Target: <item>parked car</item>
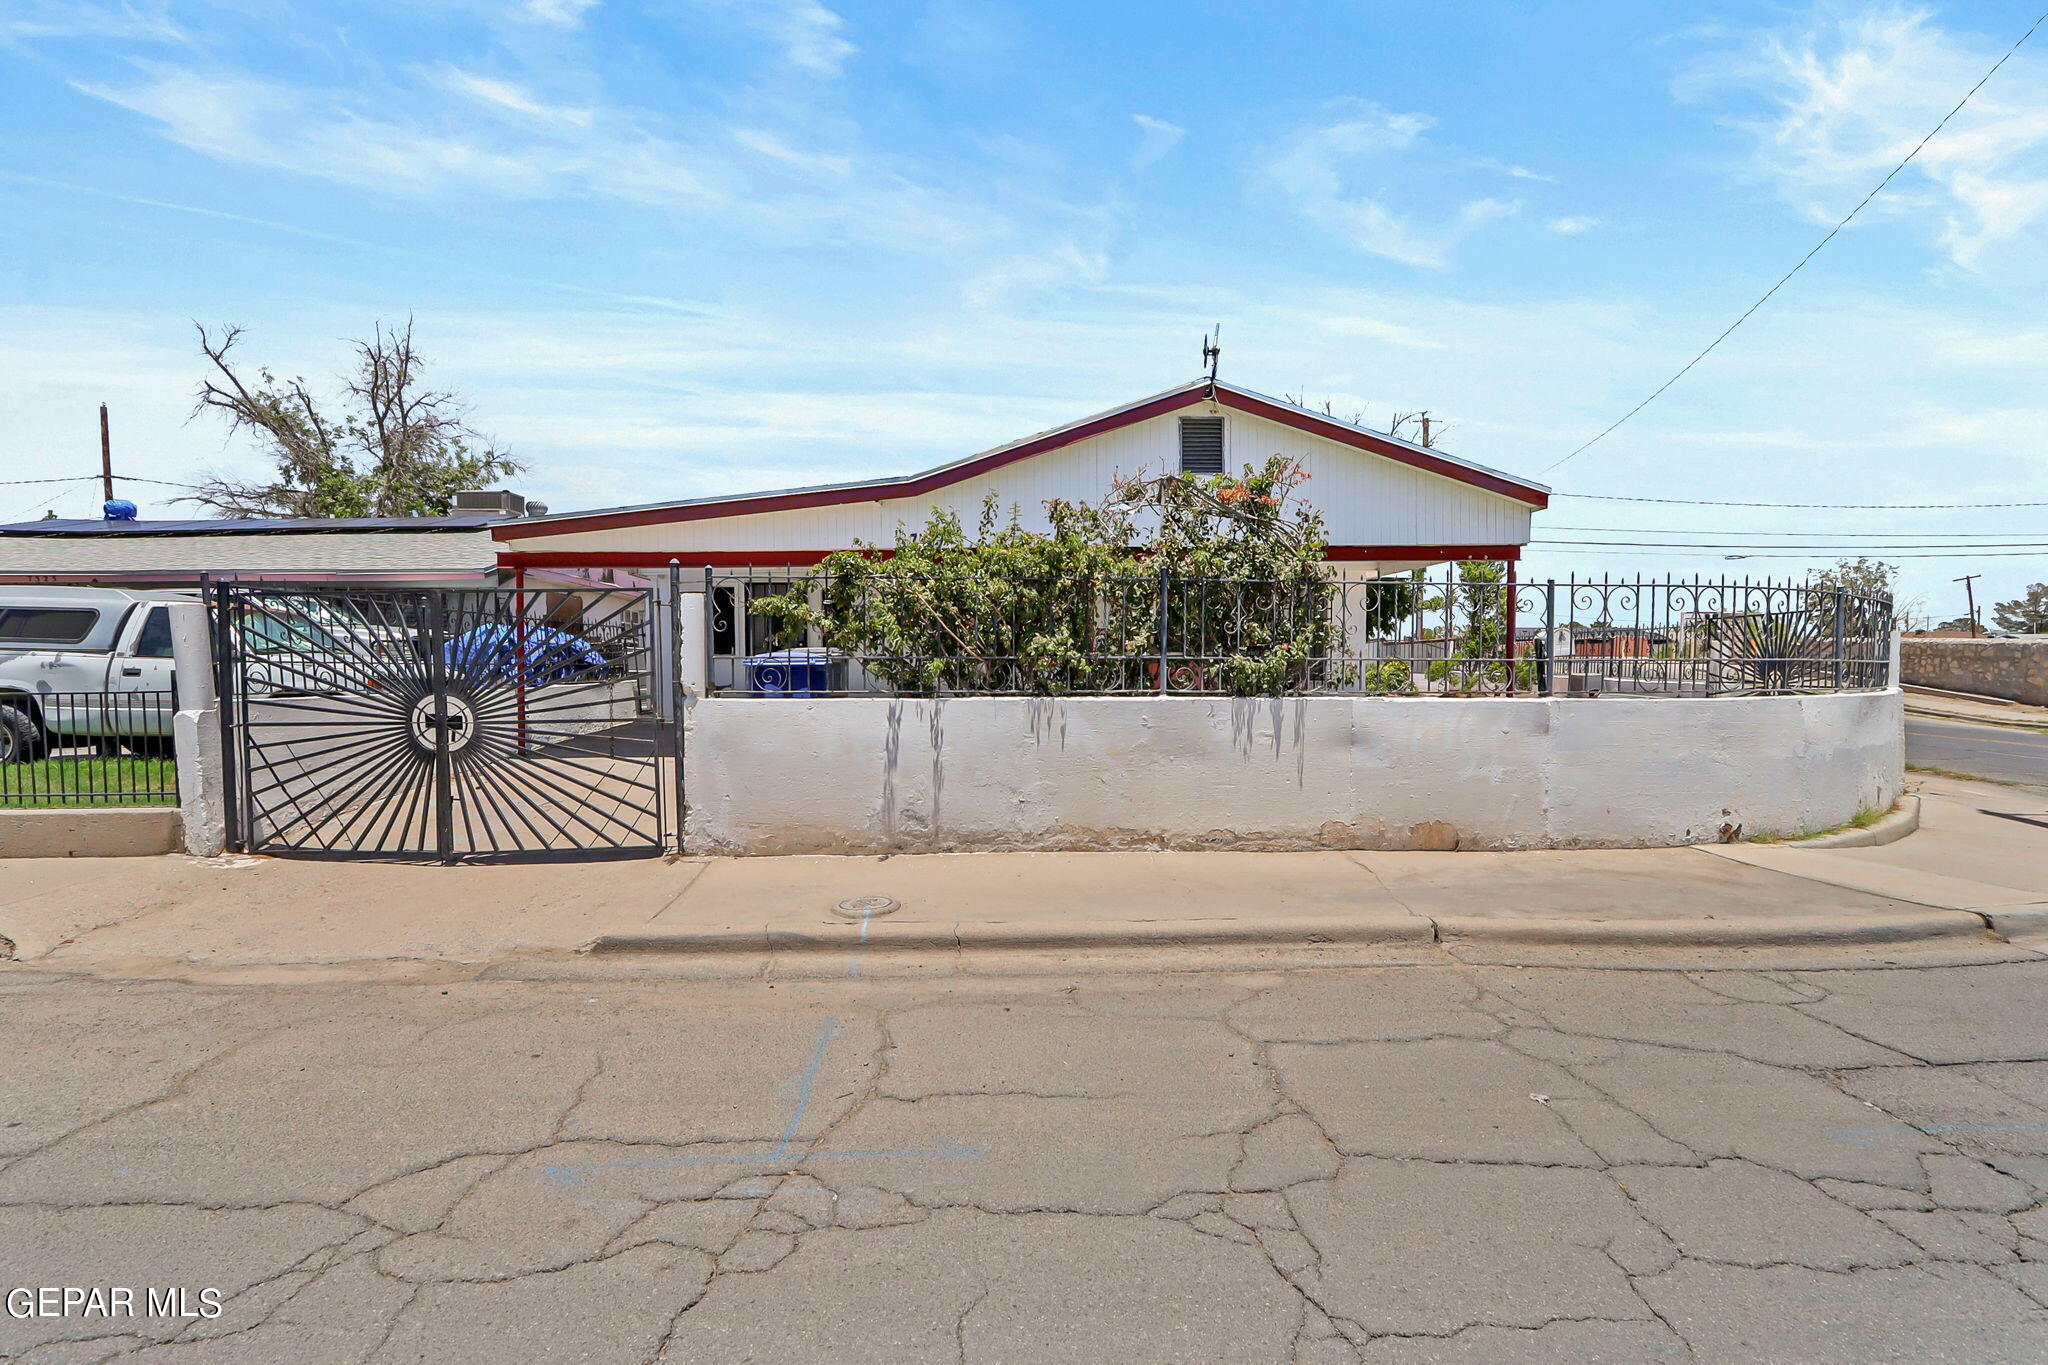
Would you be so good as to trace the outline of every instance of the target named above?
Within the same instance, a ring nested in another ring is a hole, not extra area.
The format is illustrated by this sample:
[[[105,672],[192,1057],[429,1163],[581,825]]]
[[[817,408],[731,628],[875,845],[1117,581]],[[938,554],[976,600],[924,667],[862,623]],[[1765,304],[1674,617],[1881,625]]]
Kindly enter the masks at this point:
[[[0,588],[0,763],[31,761],[55,748],[82,743],[117,744],[139,755],[166,756],[171,752],[174,678],[168,605],[196,600],[195,593],[94,588]],[[238,617],[245,691],[254,696],[344,692],[375,686],[397,658],[416,658],[417,647],[402,631],[372,626],[324,603],[283,598],[278,604],[246,605]]]
[[[0,589],[0,762],[31,761],[54,747],[81,741],[116,743],[139,755],[162,756],[170,751],[173,677],[168,602],[192,599],[192,594],[93,588]]]

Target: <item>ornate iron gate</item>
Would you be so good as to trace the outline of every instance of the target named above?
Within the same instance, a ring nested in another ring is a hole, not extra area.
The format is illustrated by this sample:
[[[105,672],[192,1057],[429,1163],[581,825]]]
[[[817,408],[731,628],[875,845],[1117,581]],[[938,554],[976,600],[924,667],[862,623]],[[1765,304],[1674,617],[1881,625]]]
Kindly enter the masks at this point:
[[[652,664],[657,623],[647,591],[607,587],[571,594],[505,589],[274,589],[225,586],[214,591],[214,627],[229,774],[229,826],[234,847],[250,851],[386,857],[429,856],[445,861],[659,853],[666,829],[663,766],[673,749],[672,730],[656,714]]]

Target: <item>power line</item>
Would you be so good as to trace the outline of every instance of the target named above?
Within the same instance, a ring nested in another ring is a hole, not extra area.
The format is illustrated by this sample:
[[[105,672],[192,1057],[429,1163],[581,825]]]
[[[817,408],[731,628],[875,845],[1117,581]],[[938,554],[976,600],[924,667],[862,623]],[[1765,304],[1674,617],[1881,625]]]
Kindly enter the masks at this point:
[[[1561,557],[1613,555],[1641,557],[1669,557],[1715,559],[1810,559],[1831,557],[1831,552],[1821,547],[1806,547],[1805,553],[1754,553],[1746,551],[1733,554],[1717,551],[1638,549],[1591,550],[1587,549],[1565,549],[1548,551]],[[1887,559],[2041,557],[2048,557],[2048,549],[2036,550],[1997,550],[1980,553],[1962,550],[1934,553],[1885,554]],[[1529,542],[1539,547],[1543,542]],[[1851,547],[1866,550],[1870,547]]]
[[[1806,539],[1846,540],[1850,539],[1899,540],[1922,538],[1937,539],[1980,539],[1996,535],[2018,535],[2048,539],[2048,531],[2038,533],[2020,532],[1819,532],[1773,531],[1691,528],[1677,529],[1636,527],[1576,526],[1546,522],[1541,529],[1548,531],[1571,531],[1622,534],[1679,535],[1699,534],[1740,536],[1750,538],[1783,536]]]
[[[1709,500],[1574,493],[1553,493],[1552,497],[1667,505],[1816,510],[1968,510],[2027,507],[2048,507],[2048,501],[2024,501],[1965,503],[1875,504],[1816,503]]]
[[[1817,244],[1705,348],[1638,404],[1582,445],[1539,472],[1548,473],[1597,443],[1673,386],[1766,303],[1851,222],[1912,161],[2048,18],[2045,11],[2035,21],[1915,147],[1843,218]]]
[[[1534,544],[1647,548],[1681,548],[1755,550],[1779,549],[1821,551],[1853,550],[1859,552],[1929,549],[1965,551],[2020,548],[2048,550],[2048,540],[1994,541],[1963,545],[1902,541],[1857,545],[1759,543],[1675,541],[1640,541],[1537,539],[1530,542]]]

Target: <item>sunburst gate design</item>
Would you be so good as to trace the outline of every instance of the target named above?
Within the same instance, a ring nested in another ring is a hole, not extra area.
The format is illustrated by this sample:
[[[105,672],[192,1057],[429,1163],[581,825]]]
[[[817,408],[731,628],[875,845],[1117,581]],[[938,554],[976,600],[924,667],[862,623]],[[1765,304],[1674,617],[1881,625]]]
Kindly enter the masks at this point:
[[[670,734],[653,707],[653,616],[647,591],[610,588],[581,600],[518,590],[279,590],[229,586],[214,594],[215,626],[230,733],[232,821],[242,847],[259,851],[455,859],[659,851],[665,829],[662,771]]]

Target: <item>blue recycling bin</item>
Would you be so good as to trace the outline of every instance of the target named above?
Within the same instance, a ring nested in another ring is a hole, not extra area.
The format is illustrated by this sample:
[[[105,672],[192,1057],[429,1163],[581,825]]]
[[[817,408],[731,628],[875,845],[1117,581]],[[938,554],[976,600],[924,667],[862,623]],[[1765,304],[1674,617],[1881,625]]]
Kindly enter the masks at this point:
[[[750,691],[768,695],[808,696],[846,691],[847,658],[830,650],[802,648],[765,653],[746,657],[745,661]]]

